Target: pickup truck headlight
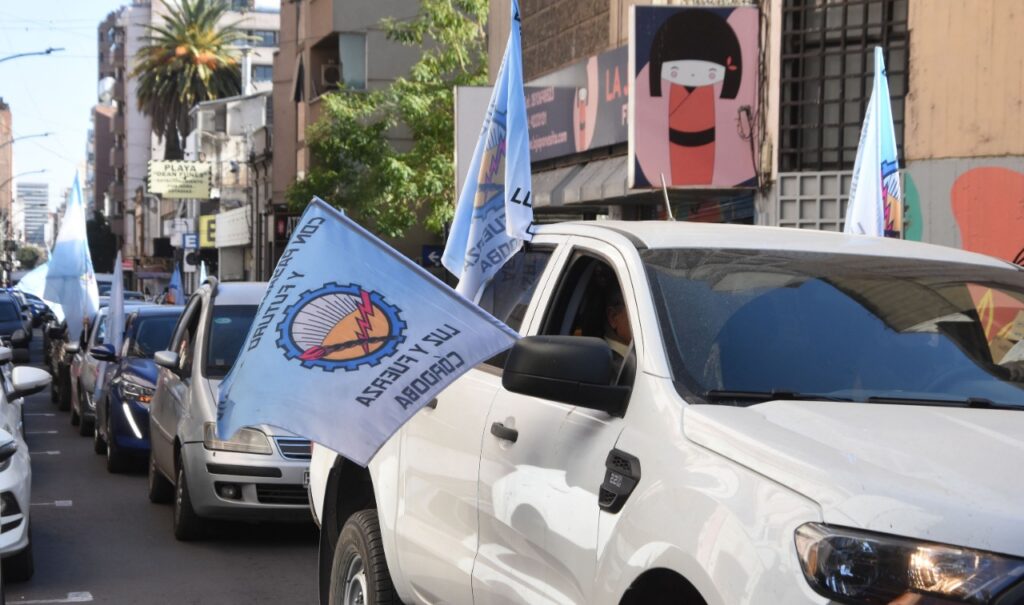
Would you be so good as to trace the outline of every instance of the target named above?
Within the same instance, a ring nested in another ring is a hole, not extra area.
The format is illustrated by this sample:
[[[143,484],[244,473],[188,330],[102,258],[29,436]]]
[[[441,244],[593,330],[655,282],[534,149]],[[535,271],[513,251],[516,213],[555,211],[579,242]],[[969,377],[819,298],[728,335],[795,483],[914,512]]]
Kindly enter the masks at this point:
[[[126,380],[122,380],[120,384],[122,399],[129,399],[134,400],[142,404],[149,404],[156,389],[145,386]]]
[[[987,552],[808,522],[795,531],[796,546],[804,576],[816,592],[840,603],[882,605],[889,604],[906,595],[923,595],[925,603],[939,605],[958,603],[987,604],[1003,591],[1024,578],[1024,561]]]
[[[217,438],[215,422],[209,422],[204,425],[204,447],[209,450],[214,450],[258,454],[272,454],[272,449],[268,438],[263,432],[252,428],[242,428],[229,440],[221,440]]]

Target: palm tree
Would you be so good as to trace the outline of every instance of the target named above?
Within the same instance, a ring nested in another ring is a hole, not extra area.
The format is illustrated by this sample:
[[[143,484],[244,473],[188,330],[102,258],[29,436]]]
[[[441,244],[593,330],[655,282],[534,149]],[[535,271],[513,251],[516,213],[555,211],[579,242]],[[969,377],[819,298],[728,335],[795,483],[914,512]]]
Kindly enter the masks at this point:
[[[225,0],[181,0],[168,6],[169,11],[162,24],[148,26],[147,44],[140,49],[132,76],[138,78],[137,100],[142,112],[151,118],[153,132],[165,141],[165,159],[179,159],[183,158],[182,135],[189,130],[189,110],[198,102],[240,94],[241,87],[239,61],[233,47],[235,43],[249,39],[236,25],[220,26],[218,22],[229,8]]]

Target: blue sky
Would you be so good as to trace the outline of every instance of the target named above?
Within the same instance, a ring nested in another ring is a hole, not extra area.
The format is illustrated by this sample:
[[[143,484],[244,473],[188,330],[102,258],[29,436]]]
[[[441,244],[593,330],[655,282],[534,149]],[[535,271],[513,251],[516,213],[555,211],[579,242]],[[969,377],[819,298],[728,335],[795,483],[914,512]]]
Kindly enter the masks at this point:
[[[91,111],[96,102],[97,84],[97,27],[107,14],[131,0],[7,0],[0,3],[0,58],[23,52],[42,51],[49,47],[65,47],[64,51],[47,56],[23,57],[0,63],[0,96],[11,106],[14,137],[51,131],[50,137],[30,139],[13,143],[14,173],[46,169],[47,173],[24,176],[25,181],[49,183],[51,204],[57,204],[65,188],[71,185],[76,169],[84,162]],[[257,0],[257,6],[280,6],[275,0]]]
[[[49,182],[51,205],[57,201],[65,188],[71,185],[78,164],[84,162],[91,109],[96,101],[97,65],[97,27],[107,14],[122,4],[120,0],[34,0],[30,2],[5,2],[0,5],[0,57],[25,52],[41,51],[49,47],[65,47],[64,51],[47,56],[23,57],[0,63],[0,95],[11,107],[14,137],[52,131],[49,137],[24,140],[13,143],[14,173],[43,169],[48,172],[22,177],[27,181]]]

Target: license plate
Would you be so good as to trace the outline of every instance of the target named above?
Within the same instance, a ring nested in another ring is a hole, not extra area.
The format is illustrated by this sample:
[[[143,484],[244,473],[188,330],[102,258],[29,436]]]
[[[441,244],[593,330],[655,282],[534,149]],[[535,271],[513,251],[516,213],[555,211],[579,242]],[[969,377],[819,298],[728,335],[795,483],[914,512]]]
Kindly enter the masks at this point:
[[[308,488],[310,484],[310,474],[308,470],[305,470],[303,476],[303,487]]]

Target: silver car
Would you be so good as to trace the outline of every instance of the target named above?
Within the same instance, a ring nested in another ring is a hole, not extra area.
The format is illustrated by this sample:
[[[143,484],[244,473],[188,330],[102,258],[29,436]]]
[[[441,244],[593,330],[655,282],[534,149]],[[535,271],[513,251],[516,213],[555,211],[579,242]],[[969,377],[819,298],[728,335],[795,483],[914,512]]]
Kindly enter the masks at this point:
[[[267,426],[244,428],[227,440],[218,439],[215,428],[218,387],[237,357],[268,284],[264,283],[223,283],[210,278],[190,299],[178,322],[168,349],[154,354],[159,373],[150,411],[149,497],[152,502],[174,501],[174,535],[181,541],[201,538],[210,519],[288,521],[311,521],[306,488],[311,442],[284,431]]]
[[[95,419],[95,408],[94,393],[100,362],[90,355],[92,348],[105,344],[107,335],[107,317],[108,309],[105,307],[100,309],[83,331],[79,344],[70,364],[71,406],[70,422],[72,426],[79,426],[79,435],[88,436],[92,435]]]

